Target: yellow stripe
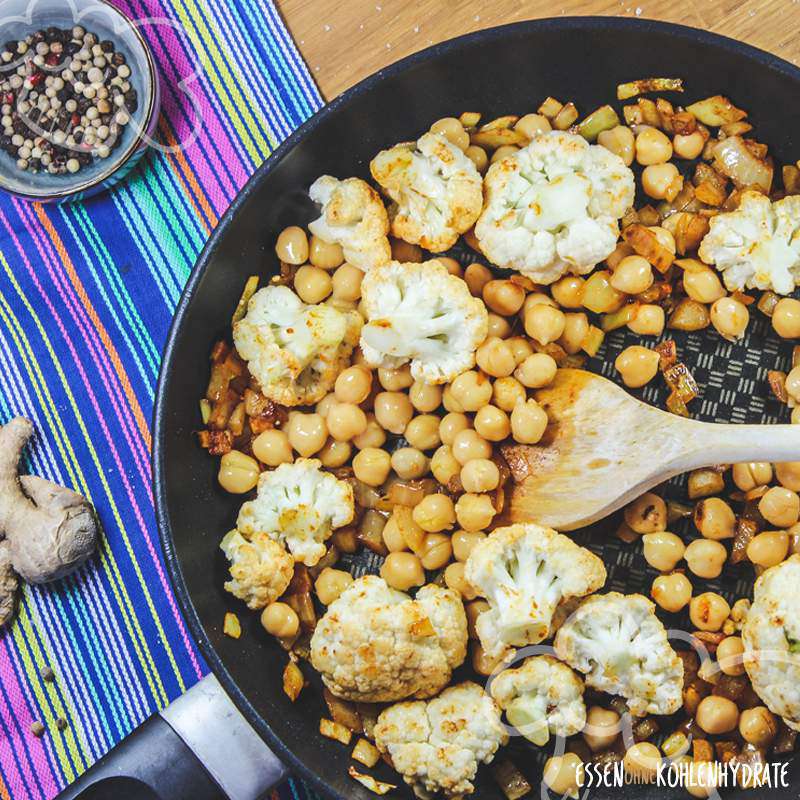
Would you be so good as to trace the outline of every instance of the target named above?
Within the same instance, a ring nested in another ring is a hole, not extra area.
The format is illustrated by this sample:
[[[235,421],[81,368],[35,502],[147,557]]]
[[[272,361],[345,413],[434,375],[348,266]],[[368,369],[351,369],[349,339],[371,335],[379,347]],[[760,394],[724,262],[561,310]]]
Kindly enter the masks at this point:
[[[140,569],[103,470],[78,406],[48,337],[36,313],[24,295],[9,266],[4,254],[0,251],[0,260],[10,280],[35,324],[51,358],[52,363],[59,376],[96,468],[114,518],[139,581],[148,606],[181,691],[185,691],[185,685]],[[112,588],[119,604],[126,607],[130,613],[122,616],[142,665],[146,663],[150,666],[155,680],[144,670],[150,688],[155,700],[167,705],[168,697],[139,625],[131,626],[130,619],[135,618],[135,612],[113,555],[110,551],[106,552],[101,541],[100,554],[102,563],[115,576],[119,591],[112,582]],[[44,406],[44,394],[50,407],[55,411],[56,407],[22,329],[4,296],[0,293],[0,299],[6,308],[6,318],[12,320],[20,335],[14,337],[20,353],[27,352],[30,362],[25,364],[32,379],[34,371],[40,385],[35,387],[36,394]],[[66,442],[66,446],[76,466],[79,477],[78,484],[82,493],[91,499],[88,487],[57,412],[54,419]],[[121,601],[120,590],[124,598],[124,605]],[[138,639],[143,647],[139,647]]]

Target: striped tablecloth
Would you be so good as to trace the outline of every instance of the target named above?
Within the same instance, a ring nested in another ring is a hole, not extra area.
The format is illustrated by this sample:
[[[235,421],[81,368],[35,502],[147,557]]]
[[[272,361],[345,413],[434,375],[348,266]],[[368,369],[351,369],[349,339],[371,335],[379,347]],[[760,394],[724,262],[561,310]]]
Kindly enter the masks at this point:
[[[0,196],[0,424],[19,413],[34,419],[37,435],[23,468],[73,488],[92,499],[106,532],[97,556],[74,576],[46,587],[26,588],[17,621],[0,635],[0,798],[18,800],[50,798],[145,719],[198,680],[208,670],[193,643],[172,594],[160,552],[151,496],[150,423],[160,355],[175,305],[200,249],[241,186],[283,138],[322,105],[321,97],[273,5],[267,0],[116,0],[133,18],[152,20],[143,29],[159,64],[164,101],[158,136],[165,145],[184,144],[171,153],[151,152],[124,186],[82,204],[43,207]],[[29,729],[35,719],[46,725],[46,735],[37,739]],[[296,796],[300,784],[280,790],[285,797]],[[55,671],[55,682],[42,679],[45,666]],[[58,717],[69,723],[63,732],[56,727]]]

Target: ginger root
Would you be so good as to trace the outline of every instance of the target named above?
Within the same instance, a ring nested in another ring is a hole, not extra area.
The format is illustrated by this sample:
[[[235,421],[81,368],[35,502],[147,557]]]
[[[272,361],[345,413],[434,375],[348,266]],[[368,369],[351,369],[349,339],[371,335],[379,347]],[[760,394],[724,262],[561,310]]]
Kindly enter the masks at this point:
[[[95,548],[98,534],[96,520],[90,504],[78,493],[36,476],[18,476],[18,463],[22,450],[33,432],[33,425],[29,420],[19,417],[12,420],[0,429],[0,535],[5,534],[8,557],[12,568],[19,576],[32,583],[43,583],[61,578],[75,569],[86,560]],[[0,559],[0,609],[4,608],[3,573]]]
[[[0,628],[13,617],[16,609],[19,580],[11,564],[8,543],[0,540]]]

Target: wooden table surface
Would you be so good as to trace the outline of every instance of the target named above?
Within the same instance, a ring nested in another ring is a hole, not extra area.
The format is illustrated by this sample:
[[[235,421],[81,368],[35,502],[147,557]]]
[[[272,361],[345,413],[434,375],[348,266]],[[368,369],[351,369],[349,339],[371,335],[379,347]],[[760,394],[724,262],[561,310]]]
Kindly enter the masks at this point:
[[[364,77],[405,56],[440,41],[480,29],[515,21],[559,15],[600,15],[629,16],[666,20],[716,32],[745,41],[796,63],[800,58],[800,0],[278,0],[278,5],[323,94],[329,100]]]

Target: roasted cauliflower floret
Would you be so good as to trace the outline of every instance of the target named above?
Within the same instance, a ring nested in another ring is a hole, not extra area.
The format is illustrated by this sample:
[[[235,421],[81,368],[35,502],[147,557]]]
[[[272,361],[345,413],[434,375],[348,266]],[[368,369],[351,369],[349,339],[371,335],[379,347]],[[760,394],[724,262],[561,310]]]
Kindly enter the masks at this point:
[[[362,307],[368,320],[361,331],[360,347],[369,366],[395,368],[410,361],[413,378],[432,384],[446,383],[474,365],[476,349],[486,337],[488,330],[488,315],[482,300],[472,297],[464,280],[448,273],[446,267],[435,259],[421,264],[392,262],[369,271],[362,282]]]
[[[664,626],[656,616],[654,604],[642,595],[628,595],[612,592],[586,599],[558,631],[555,640],[555,650],[558,657],[585,674],[587,686],[626,698],[631,713],[636,716],[674,713],[682,705],[683,663],[669,644]]]
[[[331,604],[317,625],[311,641],[311,662],[332,694],[345,699],[368,702],[390,702],[407,698],[427,698],[437,693],[449,682],[452,670],[463,662],[466,654],[467,630],[465,613],[460,598],[454,591],[434,585],[427,585],[418,591],[415,599],[389,587],[382,578],[370,575],[357,579]]]
[[[800,583],[800,555],[794,555],[782,563],[766,570],[755,583],[754,600],[743,627],[742,636],[745,649],[744,664],[754,690],[772,712],[783,717],[787,725],[795,730],[800,730],[800,595],[797,588]]]
[[[261,532],[285,544],[295,560],[311,567],[326,553],[325,541],[330,537],[333,529],[349,524],[354,517],[354,502],[352,486],[320,468],[321,462],[316,459],[298,458],[293,464],[284,463],[273,470],[260,473],[256,498],[243,504],[238,515],[237,529],[250,539]]]
[[[618,221],[633,204],[635,189],[633,173],[617,155],[598,145],[590,145],[580,135],[556,131],[535,136],[527,146],[492,165],[485,176],[485,206],[474,230],[485,256],[497,266],[518,270],[538,283],[551,284],[567,272],[581,275],[589,272],[615,249],[619,233]]]
[[[324,241],[341,245],[345,260],[363,271],[387,262],[392,258],[388,237],[389,223],[387,212],[379,195],[369,184],[358,178],[349,178],[341,181],[330,175],[324,175],[316,180],[309,189],[309,198],[322,206],[320,217],[309,224],[309,231]]]
[[[346,366],[353,348],[358,341],[362,317],[356,312],[344,313],[329,305],[306,305],[286,286],[270,286],[258,290],[249,301],[247,315],[233,325],[234,344],[265,396],[278,403],[289,406],[313,404],[330,392],[340,371]]]
[[[473,162],[457,147],[440,134],[426,133],[417,142],[401,143],[381,152],[372,160],[370,167],[373,177],[394,202],[389,211],[392,235],[434,252],[441,252],[453,246],[459,235],[471,228],[480,213],[483,199],[481,178]]]
[[[584,683],[569,666],[548,655],[527,658],[520,668],[503,670],[491,683],[490,690],[493,698],[505,713],[508,721],[526,738],[538,746],[546,746],[551,734],[563,737],[573,736],[584,728],[586,721],[586,709],[583,698]]]
[[[568,598],[586,595],[599,589],[605,583],[606,571],[602,561],[592,553],[556,531],[533,524],[517,524],[495,530],[472,549],[465,566],[465,577],[478,593],[488,600],[490,608],[477,618],[476,628],[482,647],[491,657],[500,657],[509,649],[537,643],[548,637],[554,613],[559,603]]]
[[[239,530],[233,529],[223,537],[220,546],[230,563],[231,579],[224,584],[225,589],[239,599],[244,601],[253,610],[261,609],[278,599],[287,588],[293,576],[294,560],[281,544],[263,532],[258,532],[246,539]]]
[[[374,729],[376,747],[391,757],[394,767],[419,797],[428,798],[440,791],[448,798],[471,794],[474,790],[473,782],[479,763],[490,763],[499,747],[507,742],[509,736],[501,722],[498,707],[481,687],[472,682],[465,682],[448,688],[433,700],[397,703],[381,712]]]
[[[714,265],[721,273],[726,286],[730,291],[748,289],[771,290],[779,294],[791,294],[800,279],[800,196],[793,195],[774,202],[757,191],[744,191],[738,209],[711,217],[709,231],[703,239],[699,249],[700,258],[706,263]]]

